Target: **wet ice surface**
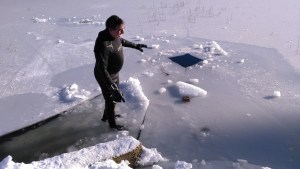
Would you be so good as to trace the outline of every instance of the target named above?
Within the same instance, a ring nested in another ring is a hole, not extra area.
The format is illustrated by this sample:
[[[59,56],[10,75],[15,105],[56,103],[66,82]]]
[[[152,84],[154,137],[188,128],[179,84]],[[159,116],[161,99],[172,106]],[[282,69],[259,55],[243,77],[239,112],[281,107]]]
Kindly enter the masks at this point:
[[[171,46],[168,42],[161,45],[162,49],[154,49],[145,51],[143,55],[131,55],[131,62],[126,62],[124,70],[134,66],[134,72],[127,71],[120,74],[123,79],[138,79],[146,98],[139,100],[134,99],[135,94],[131,91],[126,89],[128,82],[122,81],[121,86],[128,101],[124,104],[118,104],[117,111],[123,115],[122,123],[131,126],[129,134],[134,135],[141,129],[140,141],[147,147],[154,147],[172,162],[182,160],[200,165],[201,161],[227,161],[232,165],[238,159],[246,159],[249,163],[277,168],[296,168],[300,165],[297,159],[299,155],[298,147],[299,119],[299,85],[299,77],[274,49],[224,42],[219,42],[220,46],[227,51],[228,55],[220,55],[203,48],[195,48],[193,44],[200,43],[205,45],[208,40],[192,38],[182,40],[173,38]],[[116,138],[118,133],[109,131],[108,125],[100,121],[104,104],[103,99],[100,97],[73,109],[68,113],[44,126],[16,138],[11,142],[3,143],[4,150],[15,152],[14,161],[26,157],[29,161],[79,149],[91,145]],[[192,67],[184,68],[172,62],[169,57],[183,54],[189,53],[204,60],[204,61]],[[207,91],[206,95],[192,95],[189,102],[182,102],[182,93],[177,85],[179,81],[193,85]],[[135,118],[138,112],[146,112],[146,116],[144,124],[140,126],[144,113]],[[20,152],[20,148],[24,149],[24,144],[28,144],[28,150]],[[152,38],[147,42],[155,44],[157,40]],[[151,100],[148,109],[143,104],[148,104],[146,100]],[[27,153],[32,154],[30,158]]]
[[[184,50],[209,61],[203,64],[186,69],[168,62],[168,52],[172,55],[177,55],[181,49],[170,50],[151,59],[160,60],[153,64],[157,71],[153,77],[143,79],[147,85],[151,83],[152,88],[144,89],[151,102],[140,141],[147,146],[155,147],[173,162],[179,159],[188,161],[215,160],[228,160],[245,159],[254,164],[258,164],[276,168],[282,168],[286,167],[293,168],[300,165],[297,159],[299,155],[297,139],[299,140],[297,134],[300,130],[299,121],[299,87],[299,74],[296,74],[275,50],[253,46],[222,42],[222,46],[230,55],[213,55],[186,48]],[[200,79],[196,85],[207,91],[207,96],[191,98],[191,102],[183,102],[175,83],[179,81],[190,82],[190,79]],[[163,87],[168,90],[162,94],[156,91]],[[192,38],[190,44],[201,41]],[[189,46],[189,42],[185,40],[185,46]],[[278,90],[282,95],[278,96]],[[167,77],[165,71],[169,73]]]

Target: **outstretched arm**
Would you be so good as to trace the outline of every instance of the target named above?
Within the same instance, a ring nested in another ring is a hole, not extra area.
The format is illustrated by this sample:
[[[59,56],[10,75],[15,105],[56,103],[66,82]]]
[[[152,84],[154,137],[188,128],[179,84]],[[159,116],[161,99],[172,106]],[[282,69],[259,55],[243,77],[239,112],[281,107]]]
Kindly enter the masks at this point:
[[[136,44],[132,42],[126,40],[122,38],[121,40],[122,44],[124,47],[128,47],[136,49],[141,51],[142,53],[143,51],[142,47],[143,48],[147,48],[147,45],[143,44]]]

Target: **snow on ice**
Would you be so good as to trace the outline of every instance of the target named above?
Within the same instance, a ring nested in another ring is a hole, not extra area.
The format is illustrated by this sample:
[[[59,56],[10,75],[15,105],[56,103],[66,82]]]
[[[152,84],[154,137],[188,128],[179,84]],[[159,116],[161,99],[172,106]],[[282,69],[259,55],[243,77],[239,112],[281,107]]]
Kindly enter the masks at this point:
[[[61,101],[66,102],[73,102],[77,100],[84,100],[88,99],[91,94],[92,93],[84,89],[79,89],[79,86],[75,83],[69,86],[66,86],[58,92],[59,97]]]

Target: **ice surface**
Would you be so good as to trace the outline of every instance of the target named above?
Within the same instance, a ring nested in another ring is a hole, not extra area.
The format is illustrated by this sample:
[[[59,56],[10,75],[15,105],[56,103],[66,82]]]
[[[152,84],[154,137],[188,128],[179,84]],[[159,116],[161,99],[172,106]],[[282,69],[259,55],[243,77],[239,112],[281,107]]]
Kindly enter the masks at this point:
[[[120,76],[123,82],[130,78],[138,79],[146,99],[137,100],[131,96],[132,92],[126,92],[128,103],[119,105],[118,110],[126,114],[130,125],[138,128],[141,109],[148,110],[140,139],[146,147],[154,147],[173,162],[169,164],[158,164],[164,168],[174,168],[174,163],[178,160],[190,163],[196,159],[204,159],[208,167],[232,168],[233,166],[251,168],[252,164],[242,164],[235,159],[244,159],[252,163],[273,168],[299,168],[298,134],[299,130],[299,103],[300,99],[299,78],[300,63],[299,58],[299,31],[297,21],[299,17],[299,1],[294,0],[282,1],[247,1],[239,2],[234,0],[210,1],[175,1],[167,0],[151,1],[141,0],[130,3],[110,2],[100,2],[87,3],[75,0],[41,2],[31,1],[16,3],[5,0],[0,8],[1,16],[7,16],[0,20],[1,25],[0,48],[1,53],[0,62],[1,77],[0,94],[0,136],[54,115],[100,93],[98,85],[93,76],[94,57],[93,52],[94,41],[99,31],[103,29],[105,20],[111,13],[116,13],[124,19],[126,24],[125,38],[134,42],[147,44],[152,49],[145,49],[143,54],[135,50],[124,48],[125,56],[125,63]],[[189,103],[183,103],[176,82],[179,81],[201,87],[209,93],[204,97],[193,97]],[[168,57],[181,55],[188,53],[204,59],[203,65],[196,65],[185,70],[169,61]],[[70,90],[71,84],[77,84],[77,90]],[[157,91],[163,88],[167,90],[162,95]],[[189,79],[199,79],[198,83],[192,83]],[[193,167],[201,167],[200,163],[194,162]],[[100,103],[98,111],[104,106]],[[72,4],[72,9],[65,9]],[[78,110],[79,115],[83,111]]]

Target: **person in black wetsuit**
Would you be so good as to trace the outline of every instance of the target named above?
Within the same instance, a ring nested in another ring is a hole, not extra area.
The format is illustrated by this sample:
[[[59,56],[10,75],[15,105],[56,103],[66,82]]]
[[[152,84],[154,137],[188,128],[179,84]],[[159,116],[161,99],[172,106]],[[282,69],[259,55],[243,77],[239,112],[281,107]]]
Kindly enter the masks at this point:
[[[117,125],[115,119],[115,108],[116,102],[126,101],[122,96],[122,94],[118,88],[119,84],[119,72],[122,68],[124,60],[123,47],[128,47],[140,50],[142,53],[144,48],[148,47],[144,44],[136,44],[121,38],[121,35],[124,34],[125,25],[123,20],[115,15],[111,15],[106,21],[106,29],[100,32],[99,33],[95,43],[94,50],[95,57],[96,61],[94,69],[94,74],[97,81],[102,91],[103,96],[105,100],[105,106],[102,121],[108,121],[110,128],[121,130],[125,129],[124,126]]]

